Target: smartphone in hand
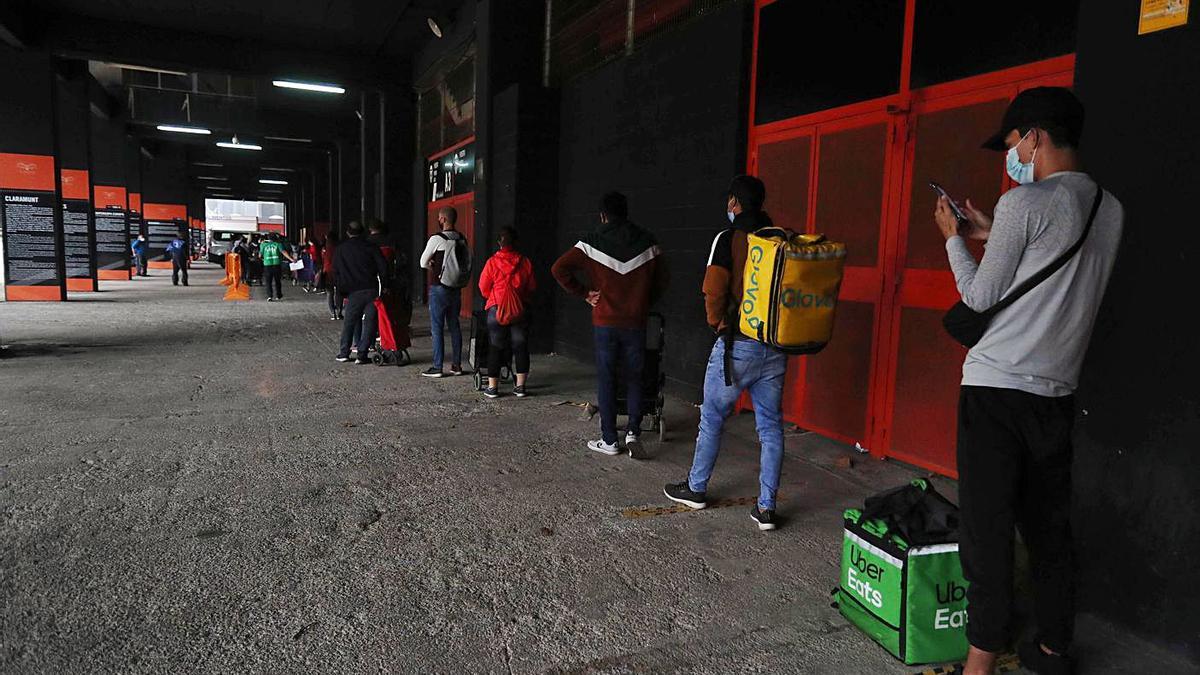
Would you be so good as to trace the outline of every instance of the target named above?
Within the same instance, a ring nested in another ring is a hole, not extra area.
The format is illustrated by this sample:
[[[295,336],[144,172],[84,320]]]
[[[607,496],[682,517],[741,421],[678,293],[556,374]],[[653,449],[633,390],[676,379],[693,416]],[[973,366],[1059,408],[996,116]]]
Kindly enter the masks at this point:
[[[958,222],[960,230],[965,227],[970,225],[970,222],[966,215],[959,206],[946,192],[938,183],[931,181],[928,184],[939,196],[947,198],[950,207]]]

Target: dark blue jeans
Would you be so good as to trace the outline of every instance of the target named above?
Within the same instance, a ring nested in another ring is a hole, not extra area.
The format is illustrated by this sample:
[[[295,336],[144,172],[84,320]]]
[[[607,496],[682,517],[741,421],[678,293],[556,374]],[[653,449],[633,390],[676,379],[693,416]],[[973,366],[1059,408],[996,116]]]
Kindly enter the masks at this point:
[[[431,323],[431,332],[433,348],[433,368],[441,370],[444,364],[443,330],[448,326],[452,344],[451,366],[460,366],[462,361],[462,337],[459,317],[461,310],[461,289],[451,288],[438,284],[431,287],[429,293],[429,304]]]
[[[363,329],[364,312],[377,296],[377,289],[371,288],[348,293],[341,336],[340,348],[338,356],[343,358],[348,357],[352,344],[352,340],[357,338],[358,358],[365,358],[368,351],[369,345],[364,338],[370,333]]]
[[[636,435],[640,434],[642,418],[642,373],[644,365],[646,338],[646,329],[627,329],[597,326],[594,328],[598,394],[598,404],[603,442],[612,444],[617,442],[617,397],[616,390],[618,373],[623,375],[626,383],[628,423],[627,430]]]

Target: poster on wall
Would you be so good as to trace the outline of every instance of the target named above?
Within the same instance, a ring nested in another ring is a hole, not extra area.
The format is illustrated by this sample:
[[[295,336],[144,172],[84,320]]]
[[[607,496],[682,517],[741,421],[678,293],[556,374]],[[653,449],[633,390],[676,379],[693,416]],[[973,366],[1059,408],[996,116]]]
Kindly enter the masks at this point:
[[[95,257],[92,245],[92,229],[89,173],[85,170],[61,169],[61,183],[65,273],[67,291],[90,292],[97,290],[94,261]]]
[[[450,197],[469,193],[474,190],[474,177],[475,163],[474,144],[472,143],[440,158],[429,161],[427,173],[427,200],[433,202]]]
[[[131,264],[128,233],[126,188],[118,186],[106,186],[96,185],[94,189],[94,216],[95,220],[98,275],[101,280],[129,280]]]
[[[1141,35],[1171,28],[1187,25],[1190,0],[1141,0],[1141,5],[1139,17],[1138,34]]]
[[[187,214],[185,205],[145,203],[143,207],[144,224],[147,243],[147,252],[148,266],[152,268],[169,269],[172,264],[165,257],[166,246],[174,239],[187,231]]]
[[[54,158],[49,156],[0,153],[0,240],[5,299],[9,301],[64,300],[66,288],[59,269],[55,220],[56,194]]]

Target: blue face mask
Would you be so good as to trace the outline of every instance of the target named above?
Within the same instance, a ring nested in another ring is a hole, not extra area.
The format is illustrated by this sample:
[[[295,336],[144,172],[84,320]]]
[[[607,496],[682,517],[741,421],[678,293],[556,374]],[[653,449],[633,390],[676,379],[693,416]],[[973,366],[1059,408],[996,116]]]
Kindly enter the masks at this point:
[[[1029,164],[1022,164],[1019,158],[1018,148],[1032,132],[1032,129],[1024,135],[1018,143],[1008,150],[1006,157],[1006,171],[1010,178],[1017,183],[1022,185],[1034,182],[1034,161],[1036,158],[1036,148]]]

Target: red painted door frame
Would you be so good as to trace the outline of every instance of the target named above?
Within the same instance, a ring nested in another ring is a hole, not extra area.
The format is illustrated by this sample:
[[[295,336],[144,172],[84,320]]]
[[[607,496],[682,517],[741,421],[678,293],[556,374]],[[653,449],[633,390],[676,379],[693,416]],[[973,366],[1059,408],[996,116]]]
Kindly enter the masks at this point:
[[[754,124],[758,66],[757,59],[761,10],[775,0],[756,0],[754,12],[747,171],[758,173],[759,147],[804,136],[810,137],[809,192],[804,230],[812,232],[819,193],[820,138],[827,133],[885,122],[888,126],[878,258],[874,268],[848,268],[839,299],[875,303],[870,373],[865,405],[867,412],[863,438],[853,438],[840,431],[807,424],[799,413],[807,391],[790,392],[785,419],[845,443],[860,443],[878,457],[892,457],[948,475],[957,475],[953,464],[893,448],[892,437],[901,331],[901,313],[905,306],[943,310],[959,298],[950,272],[905,268],[915,151],[915,121],[919,115],[1001,99],[1010,99],[1025,88],[1045,85],[1070,86],[1076,58],[1069,55],[916,90],[910,88],[911,57],[916,0],[907,0],[899,92],[889,96],[761,125]],[[800,357],[789,367],[789,386],[804,379],[807,359]],[[1003,181],[1002,191],[1008,187],[999,157],[996,163],[996,181]],[[939,448],[933,456],[952,457],[952,448]],[[962,351],[945,357],[961,361]]]

